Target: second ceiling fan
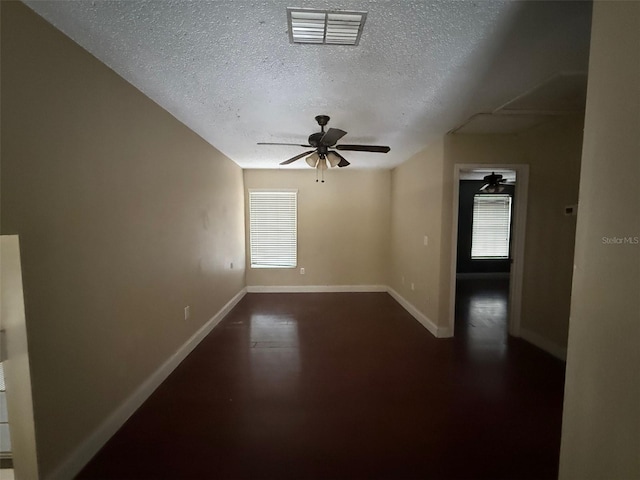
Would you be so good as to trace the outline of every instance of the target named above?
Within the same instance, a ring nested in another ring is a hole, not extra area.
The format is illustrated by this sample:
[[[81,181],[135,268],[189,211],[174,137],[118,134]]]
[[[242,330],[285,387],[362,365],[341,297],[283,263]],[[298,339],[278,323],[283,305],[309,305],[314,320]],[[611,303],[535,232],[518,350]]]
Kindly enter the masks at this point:
[[[320,132],[311,134],[308,138],[308,144],[279,143],[259,142],[258,145],[279,145],[305,147],[310,147],[314,149],[302,153],[286,160],[280,163],[280,165],[288,165],[306,156],[306,162],[309,166],[318,170],[323,171],[329,167],[345,167],[351,164],[342,155],[333,150],[383,153],[387,153],[391,150],[389,146],[351,144],[335,144],[348,133],[342,129],[330,128],[325,132],[325,127],[328,123],[331,117],[324,115],[319,115],[314,118],[321,128]]]
[[[515,182],[503,178],[503,175],[492,172],[491,174],[484,177],[484,181],[488,182],[480,188],[479,191],[485,193],[499,193],[503,191],[505,184],[514,184]]]

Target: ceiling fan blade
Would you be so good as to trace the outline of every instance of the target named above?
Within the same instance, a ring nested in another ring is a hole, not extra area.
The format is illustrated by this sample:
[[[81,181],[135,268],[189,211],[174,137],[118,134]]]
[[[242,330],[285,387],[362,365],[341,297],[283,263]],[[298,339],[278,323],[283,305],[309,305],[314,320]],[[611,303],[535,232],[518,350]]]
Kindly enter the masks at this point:
[[[486,183],[488,184],[483,185],[479,190],[479,191],[483,191],[487,189],[490,185],[491,184]]]
[[[383,153],[387,153],[391,150],[389,146],[365,145],[341,144],[334,147],[339,150],[352,151],[372,152]]]
[[[345,167],[351,164],[341,155],[336,152],[330,152],[336,156],[341,159],[340,160],[337,164],[338,167]]]
[[[270,145],[289,146],[309,147],[311,147],[311,145],[306,144],[302,144],[282,143],[276,143],[262,142],[258,142],[257,145]]]
[[[329,128],[327,132],[324,134],[320,140],[320,145],[327,146],[332,146],[348,132],[342,130],[333,128]]]
[[[314,153],[314,150],[311,150],[298,155],[291,158],[280,163],[279,165],[286,165],[292,163],[297,160],[313,153]]]

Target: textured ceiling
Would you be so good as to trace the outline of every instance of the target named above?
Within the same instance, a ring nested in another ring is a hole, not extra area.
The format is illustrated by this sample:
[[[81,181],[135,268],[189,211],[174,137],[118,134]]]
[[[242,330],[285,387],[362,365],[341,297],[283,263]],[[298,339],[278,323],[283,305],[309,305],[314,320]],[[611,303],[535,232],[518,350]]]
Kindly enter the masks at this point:
[[[389,154],[344,152],[354,168],[392,168],[411,157],[432,141],[479,112],[490,112],[516,98],[558,73],[587,71],[591,4],[584,2],[409,1],[177,1],[25,1],[26,4],[244,168],[277,168],[279,162],[304,151],[295,147],[257,146],[255,142],[283,142],[306,143],[309,134],[319,130],[313,116],[324,114],[331,116],[330,126],[348,131],[342,142],[390,145]],[[359,47],[289,44],[285,7],[300,7],[357,10],[369,12]],[[285,168],[307,167],[303,160]]]

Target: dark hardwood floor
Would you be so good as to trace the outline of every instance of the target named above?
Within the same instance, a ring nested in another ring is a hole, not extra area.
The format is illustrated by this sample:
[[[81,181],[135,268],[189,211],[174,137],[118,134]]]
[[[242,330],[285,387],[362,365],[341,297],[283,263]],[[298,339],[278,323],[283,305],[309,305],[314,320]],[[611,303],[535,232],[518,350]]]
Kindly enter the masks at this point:
[[[523,341],[505,335],[506,290],[499,282],[459,283],[455,339],[436,339],[386,293],[286,294],[248,294],[211,334],[201,343],[81,472],[82,479],[557,479],[564,377],[564,364]]]

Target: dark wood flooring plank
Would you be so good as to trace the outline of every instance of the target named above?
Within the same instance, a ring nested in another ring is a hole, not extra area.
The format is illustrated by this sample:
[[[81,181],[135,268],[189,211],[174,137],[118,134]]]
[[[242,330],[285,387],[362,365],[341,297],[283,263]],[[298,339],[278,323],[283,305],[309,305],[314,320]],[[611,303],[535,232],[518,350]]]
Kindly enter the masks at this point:
[[[528,479],[557,478],[564,375],[564,364],[525,342],[506,336],[506,292],[504,283],[459,284],[455,339],[436,339],[386,293],[286,294],[248,294],[139,409],[77,477],[83,479],[412,479]]]

